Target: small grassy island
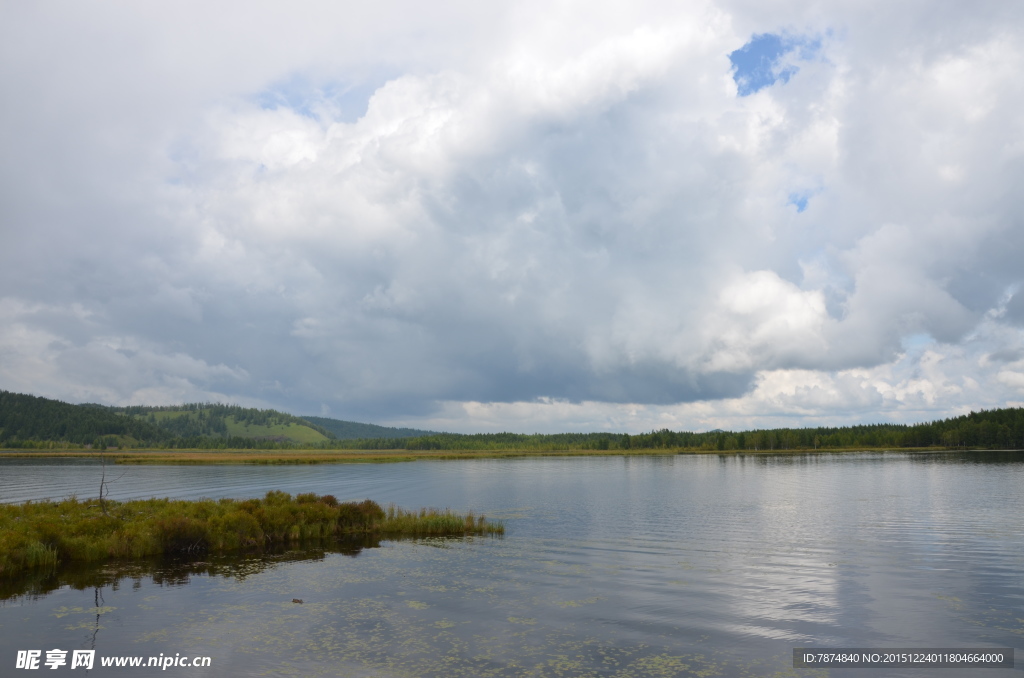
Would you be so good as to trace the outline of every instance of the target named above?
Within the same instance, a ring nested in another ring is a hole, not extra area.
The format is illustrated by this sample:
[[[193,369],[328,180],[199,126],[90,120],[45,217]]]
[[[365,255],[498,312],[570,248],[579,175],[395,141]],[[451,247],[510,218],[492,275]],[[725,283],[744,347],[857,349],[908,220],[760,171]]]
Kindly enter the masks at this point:
[[[30,502],[18,505],[0,505],[0,579],[33,570],[50,569],[64,563],[144,558],[148,556],[238,552],[286,543],[359,536],[406,537],[484,535],[504,534],[503,523],[488,521],[485,517],[428,509],[409,511],[390,505],[386,510],[373,501],[339,503],[332,495],[300,494],[294,497],[285,492],[271,491],[262,499],[181,500],[155,499],[119,502],[108,500],[80,501],[73,497],[59,502]]]

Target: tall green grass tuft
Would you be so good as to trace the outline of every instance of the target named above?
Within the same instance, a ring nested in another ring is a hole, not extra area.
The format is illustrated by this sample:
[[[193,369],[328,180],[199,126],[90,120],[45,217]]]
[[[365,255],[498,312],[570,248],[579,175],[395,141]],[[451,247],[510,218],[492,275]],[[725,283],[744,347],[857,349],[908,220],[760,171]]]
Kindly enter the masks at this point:
[[[455,534],[488,534],[495,535],[504,533],[504,525],[499,522],[488,522],[484,516],[477,517],[471,512],[465,515],[460,515],[449,510],[423,509],[417,512],[405,510],[391,503],[387,509],[380,530],[384,535],[441,536]]]
[[[96,503],[83,502],[74,497],[58,502],[30,502],[19,505],[0,505],[0,577],[6,578],[25,571],[53,568],[62,563],[140,558],[161,555],[182,555],[211,552],[224,553],[272,545],[353,535],[370,535],[396,537],[483,535],[504,534],[504,525],[481,517],[431,509],[409,511],[390,505],[386,511],[374,501],[341,503],[333,495],[300,494],[294,498],[286,492],[270,491],[263,499],[194,501],[155,499],[122,502],[106,501],[106,512]]]

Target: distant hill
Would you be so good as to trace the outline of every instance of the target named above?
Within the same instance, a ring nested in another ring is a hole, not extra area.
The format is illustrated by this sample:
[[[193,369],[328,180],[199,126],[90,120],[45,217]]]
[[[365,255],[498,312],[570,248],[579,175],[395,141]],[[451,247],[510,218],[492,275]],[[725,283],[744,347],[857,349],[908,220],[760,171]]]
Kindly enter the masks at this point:
[[[0,391],[0,447],[48,447],[43,443],[111,447],[141,447],[149,446],[190,448],[213,447],[261,447],[277,445],[320,445],[328,443],[335,438],[333,433],[308,421],[283,412],[209,403],[195,403],[161,407],[145,406],[111,407],[91,403],[75,405],[40,397]]]
[[[330,447],[337,440],[399,440],[440,434],[423,430],[380,426],[321,417],[299,417],[274,410],[264,410],[212,403],[190,403],[168,406],[136,406],[118,407],[89,403],[76,405],[50,399],[0,390],[0,447],[43,447],[66,444],[99,447],[131,447],[212,448],[294,446]]]
[[[4,391],[0,391],[0,446],[9,447],[28,441],[45,441],[62,442],[80,445],[91,445],[100,437],[132,443],[161,443],[174,438],[173,434],[149,422],[126,417],[108,408],[92,405],[75,405],[56,400]]]
[[[330,432],[340,440],[399,438],[407,438],[431,435],[437,435],[437,432],[406,428],[387,427],[376,425],[339,420],[331,418],[308,416],[302,416],[303,419]]]

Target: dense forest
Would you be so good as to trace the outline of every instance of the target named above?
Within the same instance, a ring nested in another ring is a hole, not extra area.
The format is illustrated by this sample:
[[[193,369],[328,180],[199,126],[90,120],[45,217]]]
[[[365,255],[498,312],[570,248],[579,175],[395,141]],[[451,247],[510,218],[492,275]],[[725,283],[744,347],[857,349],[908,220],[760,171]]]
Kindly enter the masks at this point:
[[[387,438],[391,439],[435,435],[435,432],[416,429],[387,427],[370,424],[352,422],[323,417],[311,416],[302,416],[304,420],[316,425],[330,432],[339,440],[352,439],[372,439]]]
[[[227,449],[266,448],[328,442],[335,437],[328,430],[298,417],[281,412],[210,403],[195,403],[163,407],[140,406],[112,407],[94,404],[73,405],[40,397],[0,391],[0,447],[11,449],[23,448],[100,447],[140,448]]]
[[[171,432],[176,436],[184,438],[232,437],[229,424],[233,423],[245,427],[259,427],[272,428],[292,425],[310,428],[329,439],[335,437],[330,431],[308,420],[274,410],[264,410],[212,403],[191,403],[182,405],[158,407],[144,406],[131,406],[120,408],[107,408],[111,411],[140,419]]]
[[[614,433],[515,434],[511,433],[480,434],[426,433],[412,429],[395,429],[317,417],[301,418],[276,411],[207,403],[159,407],[135,406],[119,408],[88,404],[73,405],[49,399],[0,391],[0,447],[8,449],[132,448],[159,449],[490,450],[552,451],[557,450],[622,450],[671,449],[705,451],[749,450],[754,451],[938,448],[987,449],[1024,449],[1024,408],[992,409],[923,424],[878,424],[841,427],[787,428],[744,431],[678,432],[665,429],[637,435]],[[362,430],[363,438],[344,438]]]
[[[90,445],[99,438],[129,439],[152,444],[164,444],[175,438],[172,433],[143,420],[132,418],[103,407],[87,405],[73,405],[45,398],[0,391],[0,447],[22,447],[26,443],[68,443],[74,445]]]

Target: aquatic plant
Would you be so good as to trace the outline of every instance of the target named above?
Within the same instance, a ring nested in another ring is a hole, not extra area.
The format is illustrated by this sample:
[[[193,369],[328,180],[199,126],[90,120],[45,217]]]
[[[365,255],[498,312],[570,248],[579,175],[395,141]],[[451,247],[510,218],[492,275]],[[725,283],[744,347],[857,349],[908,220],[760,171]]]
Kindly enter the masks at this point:
[[[471,512],[465,515],[454,513],[448,510],[422,509],[418,512],[405,510],[392,504],[386,510],[385,519],[381,525],[381,533],[385,535],[434,536],[442,536],[454,534],[476,534],[503,533],[505,527],[500,523],[490,523],[482,516],[477,517]]]
[[[231,552],[277,544],[362,535],[397,537],[502,534],[505,527],[499,522],[489,522],[485,518],[432,509],[409,511],[390,505],[386,511],[374,501],[339,502],[332,495],[300,494],[294,498],[286,492],[270,491],[261,499],[182,500],[154,499],[120,502],[105,500],[105,507],[72,497],[59,502],[30,502],[19,505],[0,505],[0,576],[5,578],[24,571],[45,569],[72,562],[94,562],[109,559],[136,559],[149,556]]]

